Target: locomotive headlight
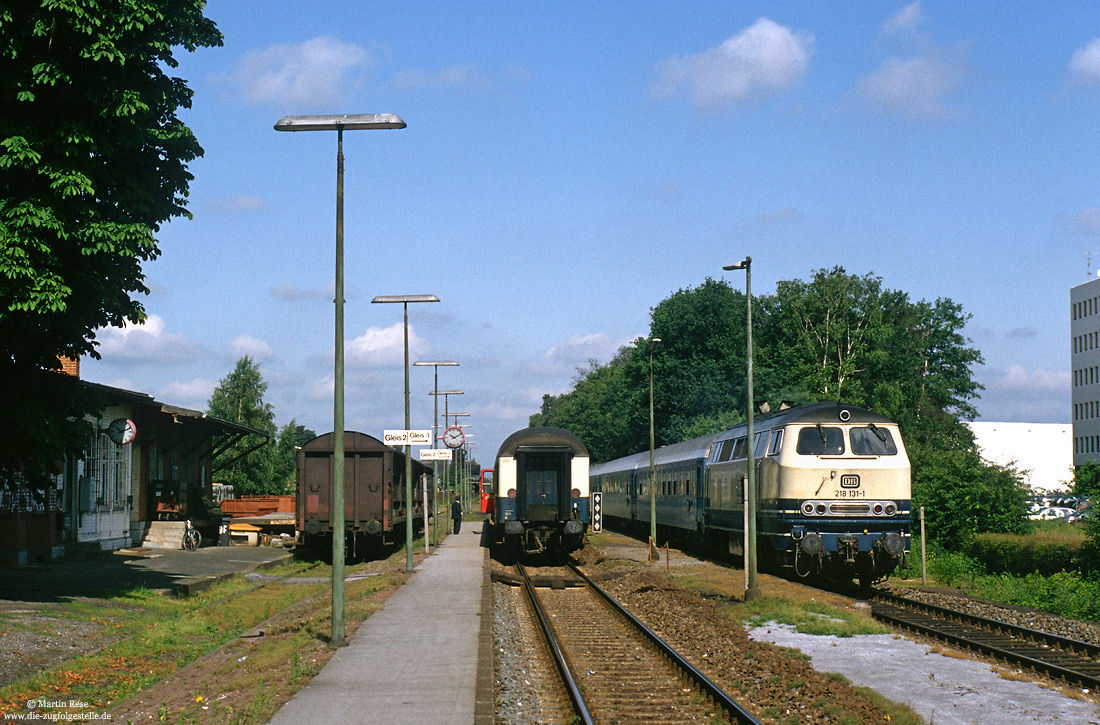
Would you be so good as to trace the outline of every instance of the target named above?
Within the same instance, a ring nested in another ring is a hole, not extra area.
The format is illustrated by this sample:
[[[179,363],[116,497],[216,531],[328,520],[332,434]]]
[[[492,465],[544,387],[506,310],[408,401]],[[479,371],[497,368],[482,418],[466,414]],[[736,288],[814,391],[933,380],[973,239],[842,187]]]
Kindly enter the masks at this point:
[[[571,494],[572,498],[580,498],[581,494],[579,489],[575,488],[571,489]]]
[[[891,556],[900,556],[904,550],[904,539],[900,534],[892,532],[887,534],[883,538],[883,546],[886,552]]]
[[[818,533],[808,533],[802,539],[799,544],[802,552],[808,555],[818,555],[822,553],[824,549],[823,539]]]
[[[816,509],[817,515],[824,515],[827,509],[826,505],[822,503],[818,503]]]
[[[894,516],[897,511],[897,507],[892,503],[887,503],[885,507],[885,514],[888,516]]]
[[[507,497],[512,499],[516,498],[516,489],[512,488],[510,488],[507,492]]]
[[[876,503],[873,507],[873,513],[876,515],[881,515],[884,509],[882,503]]]
[[[802,514],[809,516],[813,515],[814,511],[814,504],[808,501],[803,503],[802,508]]]

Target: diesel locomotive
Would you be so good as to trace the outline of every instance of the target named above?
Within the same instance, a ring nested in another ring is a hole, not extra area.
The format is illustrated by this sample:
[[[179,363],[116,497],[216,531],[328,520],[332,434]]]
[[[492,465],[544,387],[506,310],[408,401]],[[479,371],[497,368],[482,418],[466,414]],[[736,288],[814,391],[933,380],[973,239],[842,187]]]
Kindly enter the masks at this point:
[[[884,578],[900,566],[907,568],[911,525],[911,468],[898,426],[884,416],[859,407],[837,403],[819,403],[789,408],[755,418],[753,442],[748,440],[746,425],[655,450],[655,480],[651,482],[648,451],[591,466],[591,490],[602,492],[604,525],[626,531],[649,531],[650,524],[649,485],[655,486],[658,536],[718,546],[735,554],[742,553],[746,517],[745,496],[750,446],[752,451],[757,503],[757,553],[762,566],[787,567],[803,578],[817,575],[858,579],[865,585]]]

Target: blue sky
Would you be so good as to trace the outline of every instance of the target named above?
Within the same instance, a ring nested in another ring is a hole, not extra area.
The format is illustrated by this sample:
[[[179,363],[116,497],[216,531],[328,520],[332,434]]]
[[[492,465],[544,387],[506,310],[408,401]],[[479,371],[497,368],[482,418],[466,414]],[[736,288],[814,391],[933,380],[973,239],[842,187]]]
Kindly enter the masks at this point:
[[[442,302],[409,306],[412,358],[458,360],[460,368],[440,368],[440,389],[461,389],[450,410],[468,413],[476,456],[490,461],[505,436],[526,424],[545,393],[562,393],[589,358],[602,362],[648,329],[650,309],[673,292],[722,276],[743,290],[743,272],[723,273],[721,266],[753,256],[753,293],[838,265],[921,299],[951,298],[973,316],[965,332],[982,352],[980,418],[993,421],[1069,422],[1069,289],[1100,270],[1100,13],[1094,3],[788,3],[784,2],[318,3],[210,1],[206,11],[225,36],[225,47],[180,54],[179,74],[195,92],[194,107],[182,115],[206,151],[191,167],[191,220],[172,220],[160,233],[162,256],[146,266],[149,322],[141,328],[100,331],[102,361],[84,360],[84,378],[149,393],[166,402],[199,409],[243,353],[259,361],[280,426],[292,418],[318,432],[331,431],[336,134],[277,133],[272,124],[286,114],[388,112],[403,116],[407,129],[345,133],[347,428],[380,436],[383,429],[403,428],[401,306],[369,304],[375,295],[436,294]],[[412,427],[431,427],[432,368],[412,370]]]

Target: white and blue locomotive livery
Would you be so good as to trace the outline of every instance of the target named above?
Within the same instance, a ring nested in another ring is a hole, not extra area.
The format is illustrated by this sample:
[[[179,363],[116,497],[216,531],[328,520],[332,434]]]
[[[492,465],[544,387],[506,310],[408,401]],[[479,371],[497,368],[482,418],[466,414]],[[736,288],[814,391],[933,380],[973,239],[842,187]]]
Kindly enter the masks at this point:
[[[880,580],[908,561],[911,519],[911,469],[898,426],[886,417],[858,407],[837,403],[815,403],[760,416],[754,420],[753,456],[757,491],[757,553],[763,565],[792,567],[799,577],[821,574],[837,577],[857,577],[864,583]],[[657,524],[659,536],[715,543],[737,554],[741,553],[745,524],[745,489],[749,452],[746,425],[655,450]],[[649,451],[591,466],[591,490],[603,492],[603,514],[607,526],[627,530],[649,529]]]
[[[495,462],[494,501],[487,526],[491,527],[494,541],[503,543],[507,551],[515,555],[547,551],[567,553],[581,548],[589,520],[589,453],[583,442],[571,431],[550,427],[531,427],[514,432],[500,446]]]

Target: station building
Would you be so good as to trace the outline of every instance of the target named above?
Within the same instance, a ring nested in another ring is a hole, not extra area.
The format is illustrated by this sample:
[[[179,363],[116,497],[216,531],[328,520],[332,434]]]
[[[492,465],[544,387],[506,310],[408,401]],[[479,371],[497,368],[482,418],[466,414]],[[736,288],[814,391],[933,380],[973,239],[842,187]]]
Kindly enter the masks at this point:
[[[1072,459],[1074,467],[1089,463],[1100,463],[1100,276],[1070,289],[1071,313],[1071,357]]]
[[[160,402],[146,394],[79,380],[79,361],[65,361],[63,372],[76,377],[77,384],[96,390],[106,402],[100,413],[87,419],[96,427],[84,451],[58,462],[44,489],[23,480],[0,481],[0,565],[23,565],[57,558],[76,546],[108,551],[140,544],[162,505],[168,502],[179,516],[193,517],[213,492],[215,457],[238,441],[249,438],[258,448],[270,438],[266,432],[213,417],[204,413]]]

